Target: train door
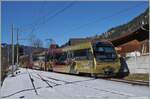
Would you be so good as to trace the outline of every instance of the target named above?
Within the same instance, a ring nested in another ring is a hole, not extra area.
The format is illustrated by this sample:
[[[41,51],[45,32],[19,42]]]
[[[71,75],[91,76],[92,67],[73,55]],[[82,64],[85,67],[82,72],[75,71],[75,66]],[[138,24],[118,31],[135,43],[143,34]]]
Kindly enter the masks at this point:
[[[53,62],[52,63],[53,59],[53,56],[51,55],[46,54],[45,57],[45,67],[47,71],[52,71],[53,70],[52,66]]]
[[[67,54],[68,53],[64,52],[63,53],[55,55],[54,61],[53,64],[54,62],[53,67],[53,71],[60,72],[68,73],[67,72]]]
[[[92,54],[90,49],[81,49],[83,50],[78,50],[74,51],[74,56],[76,64],[76,68],[78,72],[83,73],[90,73],[91,75],[93,68],[93,59]]]
[[[74,74],[78,74],[78,72],[76,68],[76,63],[74,57],[73,51],[69,51],[68,53],[67,51],[67,57],[68,69],[68,73]]]

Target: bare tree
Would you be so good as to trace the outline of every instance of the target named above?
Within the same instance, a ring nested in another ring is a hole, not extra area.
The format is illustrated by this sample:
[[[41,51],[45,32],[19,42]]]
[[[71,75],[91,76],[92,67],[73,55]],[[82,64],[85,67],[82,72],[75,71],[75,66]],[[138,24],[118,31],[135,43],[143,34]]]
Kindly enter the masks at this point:
[[[38,39],[37,37],[35,40],[34,38],[31,42],[32,46],[37,48],[42,47],[43,47],[43,43],[42,40]]]

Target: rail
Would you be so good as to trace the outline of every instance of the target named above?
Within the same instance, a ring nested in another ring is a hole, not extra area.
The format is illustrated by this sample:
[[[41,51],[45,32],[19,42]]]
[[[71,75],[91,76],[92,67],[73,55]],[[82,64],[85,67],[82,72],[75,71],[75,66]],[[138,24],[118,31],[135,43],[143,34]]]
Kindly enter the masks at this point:
[[[149,86],[149,82],[147,81],[138,81],[130,80],[120,79],[112,78],[108,78],[110,79],[105,79],[107,80],[119,82],[126,83],[134,85],[138,85],[145,86]]]
[[[35,87],[33,78],[31,76],[28,70],[27,71],[29,75],[29,77],[31,81],[33,87],[35,91],[36,95],[38,95],[38,93]]]

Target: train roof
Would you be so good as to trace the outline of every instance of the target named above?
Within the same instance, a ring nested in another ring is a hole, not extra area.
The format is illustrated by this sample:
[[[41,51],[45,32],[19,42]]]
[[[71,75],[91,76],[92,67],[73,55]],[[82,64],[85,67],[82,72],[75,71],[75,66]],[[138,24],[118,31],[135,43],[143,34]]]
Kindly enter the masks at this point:
[[[94,41],[86,42],[74,45],[70,46],[69,46],[62,48],[62,51],[69,51],[76,50],[87,49],[92,47],[92,45],[109,45],[113,46],[111,42],[106,40],[102,40],[100,41]]]
[[[92,47],[92,45],[98,45],[96,44],[101,45],[112,45],[112,43],[108,41],[103,41],[105,40],[101,41],[95,41],[85,42],[74,45],[64,47],[60,48],[53,49],[49,49],[48,54],[58,54],[64,52],[78,50],[84,49],[88,49]]]
[[[77,44],[72,46],[68,46],[61,49],[64,51],[69,51],[76,50],[87,49],[91,47],[91,42],[87,42],[85,43]]]
[[[54,49],[49,49],[47,54],[58,54],[63,52],[61,48],[58,48]]]
[[[113,46],[113,45],[110,41],[104,40],[103,41],[99,41],[93,42],[94,47],[95,46],[100,46],[98,45],[105,46]]]

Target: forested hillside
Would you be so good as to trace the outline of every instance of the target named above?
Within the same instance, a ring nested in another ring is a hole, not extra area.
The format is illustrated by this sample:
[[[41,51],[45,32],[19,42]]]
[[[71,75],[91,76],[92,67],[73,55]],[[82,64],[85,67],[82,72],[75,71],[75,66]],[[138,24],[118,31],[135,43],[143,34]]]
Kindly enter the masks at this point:
[[[134,31],[140,27],[141,26],[145,24],[148,24],[149,22],[149,8],[147,8],[144,13],[143,13],[136,17],[134,19],[127,23],[116,27],[110,29],[106,32],[99,36],[97,37],[101,38],[105,38],[109,39],[122,35],[126,33],[129,33]]]

